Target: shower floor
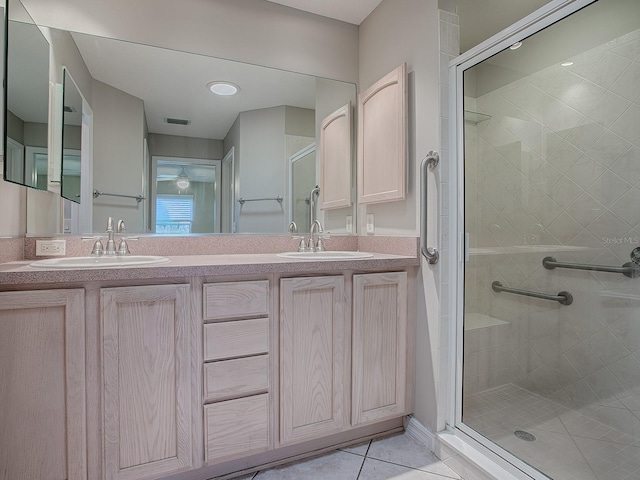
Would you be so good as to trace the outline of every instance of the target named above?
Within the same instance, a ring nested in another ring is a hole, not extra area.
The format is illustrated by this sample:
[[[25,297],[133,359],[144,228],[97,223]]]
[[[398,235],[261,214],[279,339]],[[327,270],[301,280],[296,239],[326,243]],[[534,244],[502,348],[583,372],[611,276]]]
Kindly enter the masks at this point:
[[[555,480],[640,480],[640,440],[620,432],[604,424],[515,385],[509,384],[469,396],[464,401],[464,423],[529,464]],[[528,432],[536,437],[536,441],[524,441],[513,434],[517,430]]]

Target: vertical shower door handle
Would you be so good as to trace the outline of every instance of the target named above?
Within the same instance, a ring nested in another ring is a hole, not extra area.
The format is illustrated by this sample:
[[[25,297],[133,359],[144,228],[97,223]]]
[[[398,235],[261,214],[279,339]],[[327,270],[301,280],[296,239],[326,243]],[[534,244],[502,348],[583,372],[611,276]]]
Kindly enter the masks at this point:
[[[427,199],[427,195],[428,171],[436,168],[439,162],[439,154],[436,152],[430,151],[422,162],[421,167],[421,181],[422,185],[421,192],[421,239],[420,246],[421,252],[429,264],[436,264],[439,259],[439,253],[436,247],[427,247],[427,228],[428,222]]]

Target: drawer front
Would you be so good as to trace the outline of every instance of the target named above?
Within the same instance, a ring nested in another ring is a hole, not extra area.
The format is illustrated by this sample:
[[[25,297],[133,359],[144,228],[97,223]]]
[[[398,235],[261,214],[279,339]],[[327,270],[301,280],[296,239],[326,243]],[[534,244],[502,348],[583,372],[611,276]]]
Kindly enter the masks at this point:
[[[204,406],[205,448],[205,461],[209,464],[228,460],[266,451],[269,447],[269,430],[268,393],[254,396],[212,404]]]
[[[269,311],[269,281],[259,281],[235,282],[208,284],[203,285],[203,308],[205,320],[227,319],[247,317],[267,316]]]
[[[204,360],[208,361],[268,353],[269,349],[269,318],[242,320],[229,322],[208,324],[204,325]]]
[[[266,391],[269,386],[269,355],[260,355],[258,356],[228,360],[204,364],[204,401],[208,402]]]

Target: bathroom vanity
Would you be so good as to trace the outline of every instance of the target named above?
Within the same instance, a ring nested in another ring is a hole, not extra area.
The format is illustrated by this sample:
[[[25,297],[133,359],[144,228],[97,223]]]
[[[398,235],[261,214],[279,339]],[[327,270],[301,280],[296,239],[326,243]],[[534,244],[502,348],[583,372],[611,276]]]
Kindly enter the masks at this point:
[[[401,429],[403,416],[412,412],[414,367],[415,279],[419,262],[416,257],[380,254],[362,260],[302,261],[261,254],[171,257],[171,262],[146,267],[67,270],[35,269],[23,261],[0,265],[0,362],[2,431],[0,435],[0,463],[9,469],[4,478],[133,479],[169,478],[204,479],[252,470]]]

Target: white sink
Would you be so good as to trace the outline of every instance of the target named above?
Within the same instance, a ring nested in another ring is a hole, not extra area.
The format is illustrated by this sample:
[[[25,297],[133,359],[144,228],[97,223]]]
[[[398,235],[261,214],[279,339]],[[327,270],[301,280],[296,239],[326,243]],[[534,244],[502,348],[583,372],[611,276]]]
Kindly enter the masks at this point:
[[[342,260],[361,259],[373,257],[373,254],[364,252],[352,251],[323,251],[321,252],[286,252],[277,254],[278,257],[287,258],[319,261],[324,260]]]
[[[169,258],[161,256],[139,255],[128,255],[124,256],[114,255],[107,256],[69,257],[42,260],[31,262],[28,266],[39,268],[68,269],[114,268],[137,266],[156,264],[168,262]]]

